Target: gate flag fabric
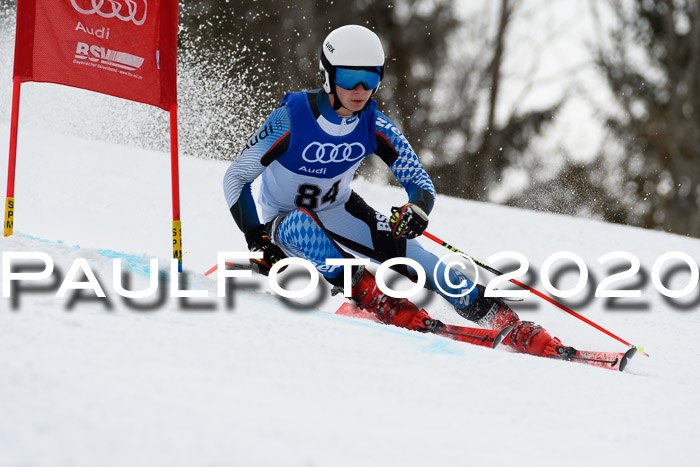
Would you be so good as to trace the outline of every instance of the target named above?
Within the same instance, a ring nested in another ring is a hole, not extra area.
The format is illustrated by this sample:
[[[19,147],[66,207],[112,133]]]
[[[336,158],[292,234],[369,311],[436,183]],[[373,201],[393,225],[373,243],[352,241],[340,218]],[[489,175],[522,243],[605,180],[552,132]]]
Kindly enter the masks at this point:
[[[4,233],[5,238],[13,234],[15,214],[15,181],[21,83],[30,81],[60,84],[93,91],[158,107],[170,113],[171,179],[173,216],[172,237],[173,258],[177,259],[178,271],[182,270],[182,243],[180,214],[177,124],[177,58],[178,0],[18,0],[8,172]]]
[[[155,106],[168,110],[177,100],[176,77],[176,54],[178,25],[177,0],[17,0],[17,29],[15,49],[14,74],[22,82],[31,81],[55,83],[85,89]]]

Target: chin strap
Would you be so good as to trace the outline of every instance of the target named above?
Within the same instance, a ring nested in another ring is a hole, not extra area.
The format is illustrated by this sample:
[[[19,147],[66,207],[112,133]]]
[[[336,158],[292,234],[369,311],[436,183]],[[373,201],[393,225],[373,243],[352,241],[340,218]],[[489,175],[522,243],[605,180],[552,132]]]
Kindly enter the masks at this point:
[[[334,96],[333,103],[332,107],[334,111],[336,111],[340,109],[341,107],[345,107],[340,100],[338,96],[334,93],[332,95]]]

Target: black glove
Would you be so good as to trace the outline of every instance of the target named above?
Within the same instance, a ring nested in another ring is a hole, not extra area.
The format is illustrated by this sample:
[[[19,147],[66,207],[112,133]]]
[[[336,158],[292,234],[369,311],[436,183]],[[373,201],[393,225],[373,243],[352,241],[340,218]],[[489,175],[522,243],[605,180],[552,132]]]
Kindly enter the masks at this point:
[[[424,210],[412,203],[408,203],[401,207],[392,207],[391,211],[392,215],[390,221],[393,236],[396,238],[404,237],[408,239],[412,239],[422,234],[428,225],[428,217]]]
[[[259,225],[244,233],[250,252],[263,252],[263,259],[250,259],[252,267],[259,273],[267,276],[272,266],[278,261],[287,257],[285,253],[277,246],[272,243],[268,235],[265,233],[263,225]]]

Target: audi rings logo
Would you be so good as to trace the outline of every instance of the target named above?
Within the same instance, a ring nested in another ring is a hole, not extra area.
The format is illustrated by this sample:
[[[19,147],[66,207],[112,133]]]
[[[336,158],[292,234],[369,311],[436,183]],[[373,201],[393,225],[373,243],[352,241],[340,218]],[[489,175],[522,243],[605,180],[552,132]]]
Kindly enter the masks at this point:
[[[319,162],[323,164],[346,162],[353,162],[362,158],[365,154],[365,149],[363,145],[358,142],[337,144],[327,143],[311,142],[304,150],[302,154],[302,158],[309,163],[314,163]]]
[[[88,15],[96,14],[105,18],[117,18],[123,21],[129,22],[130,21],[139,26],[145,22],[147,15],[147,0],[71,0],[71,3],[76,11],[83,14]]]

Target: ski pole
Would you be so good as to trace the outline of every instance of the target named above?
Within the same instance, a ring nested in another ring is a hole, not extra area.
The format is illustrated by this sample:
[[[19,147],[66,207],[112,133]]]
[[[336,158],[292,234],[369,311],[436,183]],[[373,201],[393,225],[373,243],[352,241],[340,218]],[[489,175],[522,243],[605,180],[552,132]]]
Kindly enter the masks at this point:
[[[515,279],[510,279],[511,282],[518,286],[531,292],[573,316],[629,347],[636,347],[597,324],[548,296],[529,286]],[[498,276],[505,274],[480,261],[465,253],[426,231],[424,231],[422,235],[450,250],[471,259],[476,264],[486,270]],[[639,348],[645,356],[650,356],[641,348]]]

